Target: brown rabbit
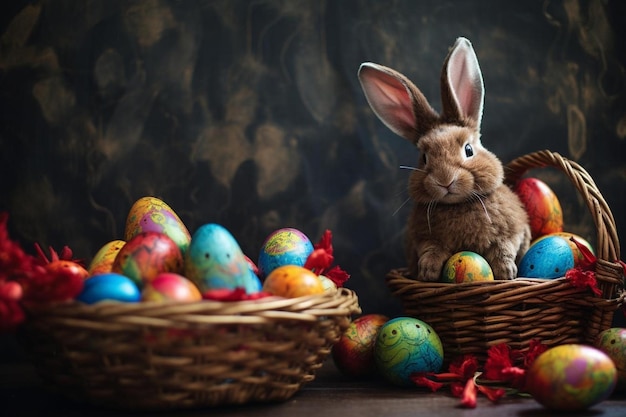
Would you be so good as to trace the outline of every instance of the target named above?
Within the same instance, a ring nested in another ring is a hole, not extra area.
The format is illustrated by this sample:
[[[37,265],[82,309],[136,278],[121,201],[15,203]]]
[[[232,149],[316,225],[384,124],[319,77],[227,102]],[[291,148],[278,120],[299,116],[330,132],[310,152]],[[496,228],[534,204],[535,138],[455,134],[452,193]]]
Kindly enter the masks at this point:
[[[392,69],[372,63],[362,63],[358,75],[366,97],[375,114],[395,133],[413,142],[419,150],[421,156],[409,179],[408,190],[414,204],[407,226],[407,259],[411,274],[421,281],[434,281],[440,278],[443,265],[454,253],[465,250],[475,252],[483,256],[491,265],[495,279],[514,279],[517,274],[517,262],[529,247],[530,231],[527,214],[517,195],[503,183],[503,166],[499,159],[481,145],[480,130],[484,98],[483,80],[477,58],[470,42],[459,37],[445,60],[441,75],[442,112],[437,114],[417,87],[403,75]]]

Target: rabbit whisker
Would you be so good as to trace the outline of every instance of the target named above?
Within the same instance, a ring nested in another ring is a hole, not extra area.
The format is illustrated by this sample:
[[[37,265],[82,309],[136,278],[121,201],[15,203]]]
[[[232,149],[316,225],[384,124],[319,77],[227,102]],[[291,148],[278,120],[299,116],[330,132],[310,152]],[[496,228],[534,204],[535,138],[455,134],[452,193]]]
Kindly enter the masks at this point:
[[[430,235],[432,232],[431,224],[430,220],[430,216],[431,212],[434,208],[436,206],[437,202],[436,200],[432,200],[428,203],[427,210],[427,221],[429,233]]]
[[[411,200],[411,197],[407,197],[409,198],[405,199],[403,203],[393,212],[392,216],[395,216],[402,208],[403,207]]]
[[[484,196],[476,192],[472,192],[471,197],[472,200],[477,200],[482,206],[485,213],[487,220],[488,218],[489,223],[492,223],[492,220],[484,203],[483,198]]]
[[[402,169],[412,170],[413,171],[426,172],[425,170],[410,166],[402,165],[400,165],[399,168]]]

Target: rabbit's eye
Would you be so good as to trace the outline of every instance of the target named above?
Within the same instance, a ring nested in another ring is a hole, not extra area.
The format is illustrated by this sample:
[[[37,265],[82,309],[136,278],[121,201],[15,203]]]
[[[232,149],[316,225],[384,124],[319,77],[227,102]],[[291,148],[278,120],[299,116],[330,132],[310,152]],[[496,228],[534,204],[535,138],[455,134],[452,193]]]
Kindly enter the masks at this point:
[[[473,148],[470,144],[466,144],[464,148],[465,156],[468,158],[473,156],[474,154]]]

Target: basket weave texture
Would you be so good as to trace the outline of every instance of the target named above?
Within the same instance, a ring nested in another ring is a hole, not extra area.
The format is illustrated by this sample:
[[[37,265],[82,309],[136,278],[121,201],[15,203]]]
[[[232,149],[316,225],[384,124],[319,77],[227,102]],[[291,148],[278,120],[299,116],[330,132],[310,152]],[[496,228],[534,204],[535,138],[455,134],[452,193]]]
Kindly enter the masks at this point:
[[[602,296],[596,296],[588,289],[575,288],[563,277],[551,280],[523,278],[509,280],[455,284],[431,282],[421,282],[410,277],[406,268],[393,269],[387,274],[386,281],[393,295],[401,300],[405,314],[421,319],[430,324],[441,338],[447,362],[463,354],[472,354],[484,361],[488,348],[504,342],[513,349],[526,350],[531,340],[536,339],[549,346],[571,343],[592,343],[600,332],[610,327],[615,312],[624,300],[623,290],[624,282],[623,268],[619,263],[619,243],[614,219],[609,208],[590,175],[578,164],[550,151],[540,151],[517,158],[506,166],[506,183],[513,186],[528,170],[536,168],[555,167],[567,175],[585,202],[593,218],[597,231],[596,255],[597,261],[595,273]]]
[[[84,304],[76,302],[69,304],[33,309],[19,336],[38,372],[50,388],[70,398],[102,406],[124,409],[152,410],[193,408],[253,402],[283,401],[289,398],[314,377],[333,345],[350,323],[351,315],[360,313],[357,296],[353,291],[343,288],[334,293],[288,299],[273,297],[250,301],[221,302],[208,300],[190,303],[162,302]]]

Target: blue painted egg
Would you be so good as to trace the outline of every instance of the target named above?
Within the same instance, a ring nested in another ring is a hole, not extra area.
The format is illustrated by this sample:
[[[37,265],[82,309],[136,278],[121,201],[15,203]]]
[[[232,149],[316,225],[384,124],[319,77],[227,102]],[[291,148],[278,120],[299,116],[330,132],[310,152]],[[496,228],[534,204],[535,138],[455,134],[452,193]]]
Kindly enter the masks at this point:
[[[571,248],[567,240],[559,236],[548,236],[532,243],[528,250],[521,260],[518,269],[518,277],[552,279],[564,276],[566,271],[574,267],[574,256]]]
[[[105,273],[90,277],[84,281],[84,286],[82,292],[78,295],[76,299],[87,304],[91,304],[106,300],[125,302],[138,302],[141,298],[141,293],[137,285],[129,278],[123,275],[115,273]]]
[[[439,372],[442,366],[444,354],[440,338],[431,326],[419,319],[408,317],[399,317],[388,321],[379,330],[374,347],[374,355],[377,368],[384,378],[393,384],[401,386],[412,386],[411,374],[417,372]]]
[[[288,265],[304,266],[307,259],[314,249],[313,245],[308,237],[302,232],[293,228],[281,228],[271,233],[264,242],[261,249],[258,262],[259,274],[263,277],[267,276],[275,269],[281,266]]]
[[[260,292],[261,284],[259,278],[255,275],[235,238],[228,230],[219,224],[210,223],[199,227],[193,235],[185,257],[185,276],[197,285],[202,293],[215,289],[229,289],[242,288],[248,293]]]

